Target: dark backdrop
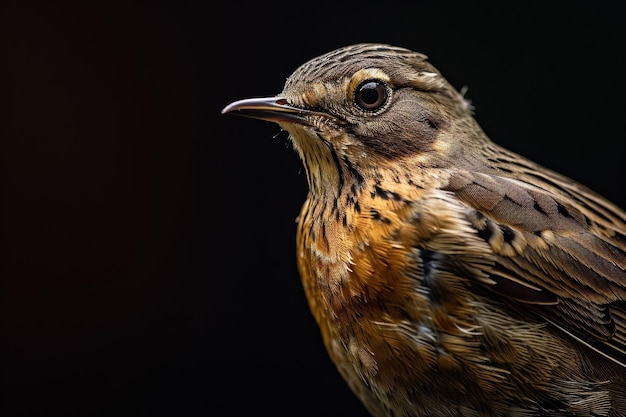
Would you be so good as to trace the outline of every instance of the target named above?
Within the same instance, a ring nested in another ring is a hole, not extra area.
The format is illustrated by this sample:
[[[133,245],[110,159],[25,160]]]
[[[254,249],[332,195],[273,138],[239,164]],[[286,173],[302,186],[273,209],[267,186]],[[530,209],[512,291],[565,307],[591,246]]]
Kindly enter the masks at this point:
[[[295,219],[306,192],[300,162],[275,124],[218,114],[224,106],[235,99],[279,93],[286,77],[301,63],[331,49],[362,41],[393,43],[424,52],[458,89],[467,84],[480,123],[493,140],[590,185],[625,208],[623,13],[611,5],[562,6],[525,2],[523,8],[428,2],[384,2],[347,6],[310,2],[272,5],[266,2],[170,2],[18,2],[0,5],[1,78],[0,199],[1,280],[0,403],[1,415],[107,415],[122,411],[132,415],[293,415],[364,416],[363,409],[345,386],[328,359],[306,304],[295,266]]]

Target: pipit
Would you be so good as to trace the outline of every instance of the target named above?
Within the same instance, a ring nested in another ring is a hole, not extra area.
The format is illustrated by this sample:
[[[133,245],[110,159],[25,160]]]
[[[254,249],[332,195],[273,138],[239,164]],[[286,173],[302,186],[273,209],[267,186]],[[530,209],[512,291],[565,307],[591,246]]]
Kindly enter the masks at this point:
[[[467,102],[420,53],[390,45],[358,44],[329,52],[302,65],[287,80],[284,90],[276,97],[239,100],[227,106],[222,112],[269,120],[286,130],[304,165],[309,191],[298,220],[297,263],[309,305],[330,357],[354,393],[374,416],[626,416],[626,213],[596,192],[493,143],[476,122]]]

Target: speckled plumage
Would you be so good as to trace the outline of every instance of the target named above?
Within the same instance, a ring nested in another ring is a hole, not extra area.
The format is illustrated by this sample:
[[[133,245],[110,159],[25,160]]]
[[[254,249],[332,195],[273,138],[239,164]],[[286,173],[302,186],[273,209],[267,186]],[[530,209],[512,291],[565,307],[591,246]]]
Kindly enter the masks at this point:
[[[421,54],[389,45],[359,44],[336,50],[305,63],[289,77],[282,93],[275,98],[240,100],[223,111],[274,121],[287,131],[305,167],[310,192],[298,219],[297,260],[306,296],[330,356],[349,386],[374,416],[626,416],[626,213],[591,190],[492,143],[473,119],[470,106]]]

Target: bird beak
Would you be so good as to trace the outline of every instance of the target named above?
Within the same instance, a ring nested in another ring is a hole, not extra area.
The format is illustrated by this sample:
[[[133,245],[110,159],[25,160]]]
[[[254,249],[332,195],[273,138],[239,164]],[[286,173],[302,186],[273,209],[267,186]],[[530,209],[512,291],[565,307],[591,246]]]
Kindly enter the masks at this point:
[[[290,106],[285,98],[281,97],[269,97],[265,98],[255,98],[236,101],[228,105],[222,110],[222,114],[228,113],[279,123],[283,122],[310,125],[311,123],[309,118],[314,112]]]

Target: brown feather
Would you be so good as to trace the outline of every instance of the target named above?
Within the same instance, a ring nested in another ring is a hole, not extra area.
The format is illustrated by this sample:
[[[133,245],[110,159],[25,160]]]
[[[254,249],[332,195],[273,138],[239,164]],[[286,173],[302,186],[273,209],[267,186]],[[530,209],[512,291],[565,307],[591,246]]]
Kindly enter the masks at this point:
[[[358,44],[334,51],[305,63],[290,76],[280,97],[237,101],[224,110],[281,123],[303,162],[310,190],[298,220],[298,265],[309,306],[320,328],[325,347],[341,375],[374,416],[576,416],[621,417],[626,415],[626,213],[588,188],[494,144],[474,121],[469,104],[420,53],[388,45]]]

